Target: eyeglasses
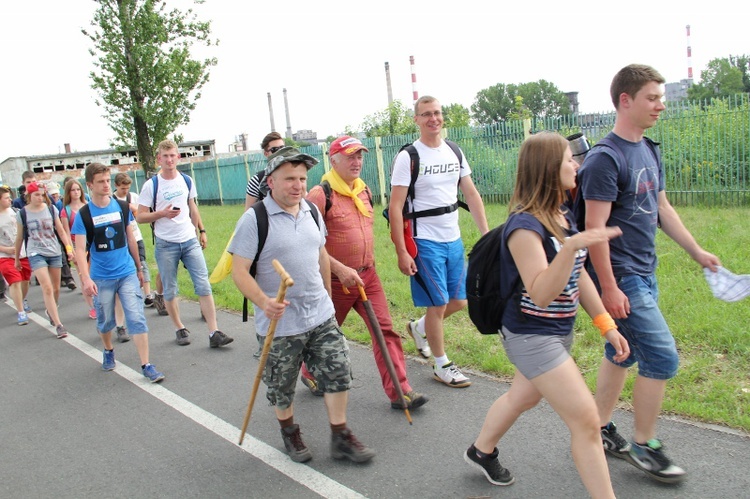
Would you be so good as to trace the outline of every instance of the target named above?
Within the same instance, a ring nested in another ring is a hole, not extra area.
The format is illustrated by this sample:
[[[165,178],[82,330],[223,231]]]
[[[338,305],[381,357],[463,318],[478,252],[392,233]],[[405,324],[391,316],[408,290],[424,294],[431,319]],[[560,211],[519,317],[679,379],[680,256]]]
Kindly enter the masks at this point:
[[[267,149],[268,154],[269,153],[272,154],[280,150],[286,146],[277,146]]]
[[[426,112],[419,114],[420,117],[428,119],[432,117],[434,117],[438,118],[442,116],[442,111],[436,111],[432,112]]]

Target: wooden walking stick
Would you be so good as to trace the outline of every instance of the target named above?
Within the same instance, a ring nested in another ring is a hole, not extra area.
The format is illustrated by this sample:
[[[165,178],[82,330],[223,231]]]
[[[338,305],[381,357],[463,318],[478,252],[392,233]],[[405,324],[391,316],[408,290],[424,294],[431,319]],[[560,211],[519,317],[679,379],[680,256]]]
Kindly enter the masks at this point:
[[[278,319],[273,319],[270,324],[268,330],[264,343],[256,375],[254,381],[251,395],[244,419],[238,445],[242,445],[245,433],[250,420],[252,410],[270,349]],[[282,303],[285,298],[286,289],[294,285],[294,281],[284,269],[278,260],[274,259],[272,262],[274,268],[281,277],[280,283],[276,298],[276,303]]]
[[[369,321],[379,346],[389,374],[394,387],[401,402],[408,422],[412,425],[412,420],[396,371],[385,342],[383,334],[371,303],[368,298],[362,285],[358,285],[359,294],[362,299]],[[348,294],[349,290],[342,285],[345,293]]]

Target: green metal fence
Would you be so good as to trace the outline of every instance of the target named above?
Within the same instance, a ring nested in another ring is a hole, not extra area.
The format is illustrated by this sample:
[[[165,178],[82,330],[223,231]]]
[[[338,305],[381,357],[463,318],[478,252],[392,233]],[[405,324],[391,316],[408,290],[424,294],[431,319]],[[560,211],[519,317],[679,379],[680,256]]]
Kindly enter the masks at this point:
[[[660,143],[666,176],[666,191],[672,203],[686,205],[721,205],[734,206],[750,204],[750,106],[747,93],[735,97],[707,102],[684,102],[668,103],[658,122],[646,135]],[[553,130],[565,135],[582,131],[594,144],[612,130],[615,116],[613,112],[599,114],[527,121],[511,121],[486,126],[446,130],[447,137],[460,145],[472,168],[472,178],[486,202],[507,203],[512,192],[519,148],[527,134],[542,130]],[[260,152],[181,165],[180,169],[195,178],[201,204],[231,204],[244,203],[246,183],[251,175],[265,166],[265,158]],[[401,146],[417,139],[415,135],[361,139],[370,152],[364,156],[362,178],[372,189],[374,200],[382,203],[390,188],[390,168],[393,158]],[[303,147],[302,151],[321,161],[308,175],[308,187],[316,186],[329,167],[326,144]],[[142,182],[142,172],[138,172],[134,183],[139,186]]]

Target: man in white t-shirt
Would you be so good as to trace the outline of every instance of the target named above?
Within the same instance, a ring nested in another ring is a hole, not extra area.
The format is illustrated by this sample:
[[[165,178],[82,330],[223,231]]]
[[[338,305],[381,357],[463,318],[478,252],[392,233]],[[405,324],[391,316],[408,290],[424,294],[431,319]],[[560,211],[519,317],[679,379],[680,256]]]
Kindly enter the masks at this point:
[[[180,319],[178,301],[177,272],[181,261],[190,274],[203,316],[209,328],[210,348],[217,348],[231,343],[233,339],[218,330],[215,307],[206,264],[202,251],[207,246],[207,235],[196,203],[197,193],[194,181],[177,170],[177,164],[180,158],[176,142],[165,140],[158,145],[157,161],[161,169],[160,173],[143,184],[140,195],[137,217],[138,223],[153,223],[155,239],[155,257],[163,285],[165,305],[176,328],[176,338],[179,345],[190,345],[189,332]]]
[[[392,185],[389,212],[391,236],[397,251],[399,269],[406,275],[411,276],[411,289],[414,306],[427,308],[422,319],[409,321],[407,331],[414,339],[420,354],[428,359],[431,353],[434,358],[434,378],[448,386],[459,388],[469,386],[472,382],[449,360],[444,348],[443,320],[466,306],[464,249],[458,224],[457,189],[461,190],[474,220],[482,235],[489,231],[481,197],[472,181],[470,168],[463,153],[458,157],[442,137],[443,118],[441,105],[433,96],[423,96],[415,102],[414,119],[420,129],[420,138],[413,144],[419,155],[419,174],[415,183],[413,197],[408,195],[411,181],[411,160],[408,151],[401,151],[395,159],[391,180]],[[423,215],[409,220],[417,251],[416,255],[410,254],[404,234],[404,211],[405,205],[409,214],[434,209],[438,214]]]

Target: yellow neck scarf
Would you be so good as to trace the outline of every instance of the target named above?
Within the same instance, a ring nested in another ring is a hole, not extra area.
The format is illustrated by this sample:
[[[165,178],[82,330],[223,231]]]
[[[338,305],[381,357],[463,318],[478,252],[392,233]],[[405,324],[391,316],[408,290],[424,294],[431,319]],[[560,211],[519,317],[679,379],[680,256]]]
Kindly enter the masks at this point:
[[[339,194],[352,198],[357,208],[361,214],[369,218],[371,216],[364,203],[357,195],[366,189],[366,183],[360,178],[355,179],[353,189],[346,183],[334,169],[332,169],[323,175],[321,180],[328,181],[332,189]]]

